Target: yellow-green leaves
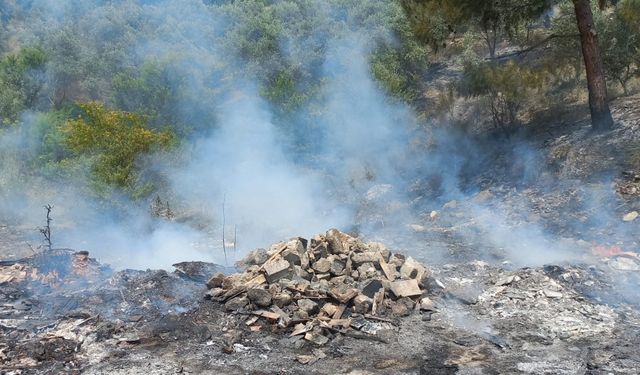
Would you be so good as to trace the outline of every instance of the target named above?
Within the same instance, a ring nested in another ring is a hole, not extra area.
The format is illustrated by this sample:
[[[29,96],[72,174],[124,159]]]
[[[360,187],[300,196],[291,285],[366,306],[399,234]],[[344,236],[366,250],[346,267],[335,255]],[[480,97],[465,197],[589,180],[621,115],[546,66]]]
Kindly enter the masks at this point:
[[[157,131],[150,129],[147,125],[147,118],[135,113],[112,110],[106,109],[100,102],[78,103],[82,113],[76,118],[67,121],[64,125],[63,131],[66,143],[70,150],[77,155],[88,156],[92,158],[92,164],[94,183],[99,190],[112,186],[119,187],[135,196],[143,195],[149,188],[140,181],[137,171],[137,167],[141,156],[148,153],[169,149],[175,143],[175,137],[171,131]]]

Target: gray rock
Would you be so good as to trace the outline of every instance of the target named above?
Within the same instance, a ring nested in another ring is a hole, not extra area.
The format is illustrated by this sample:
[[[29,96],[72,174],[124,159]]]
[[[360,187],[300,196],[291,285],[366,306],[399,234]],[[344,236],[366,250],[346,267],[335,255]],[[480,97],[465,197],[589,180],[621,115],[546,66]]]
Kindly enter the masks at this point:
[[[272,296],[267,290],[258,288],[254,288],[247,291],[247,296],[250,301],[256,305],[262,307],[267,307],[271,305],[272,301]]]
[[[318,304],[315,302],[309,299],[300,299],[297,303],[300,310],[305,312],[309,315],[311,315],[317,312],[318,310]]]

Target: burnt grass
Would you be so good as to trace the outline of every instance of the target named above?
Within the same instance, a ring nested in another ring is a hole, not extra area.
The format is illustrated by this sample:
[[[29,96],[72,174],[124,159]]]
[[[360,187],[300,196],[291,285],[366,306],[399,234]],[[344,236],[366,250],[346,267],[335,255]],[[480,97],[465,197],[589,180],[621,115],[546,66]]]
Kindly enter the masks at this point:
[[[608,134],[593,134],[582,116],[560,120],[557,125],[537,128],[527,139],[535,149],[543,150],[537,162],[543,166],[528,183],[512,176],[523,176],[524,163],[510,163],[510,152],[491,156],[497,167],[478,167],[470,177],[479,188],[453,206],[434,198],[416,203],[416,209],[423,213],[414,223],[420,226],[401,231],[379,224],[378,237],[393,251],[405,252],[421,260],[432,271],[426,294],[435,302],[435,311],[416,311],[405,317],[389,316],[392,328],[379,331],[374,337],[353,337],[332,333],[327,344],[320,347],[262,319],[260,331],[252,332],[245,323],[248,316],[224,310],[224,305],[206,298],[208,277],[218,271],[231,272],[218,266],[199,262],[183,262],[176,271],[154,270],[112,270],[92,259],[85,273],[74,272],[72,251],[60,251],[54,258],[26,257],[15,250],[23,244],[10,226],[0,227],[2,254],[16,260],[0,262],[0,277],[11,267],[58,273],[55,280],[34,280],[27,276],[0,283],[0,374],[138,374],[199,373],[210,374],[636,374],[640,365],[640,291],[640,263],[632,257],[606,256],[592,252],[595,244],[637,254],[637,223],[622,223],[621,216],[640,207],[640,171],[634,171],[629,152],[640,138],[640,116],[637,112],[639,97],[616,101],[613,110],[618,126]],[[533,224],[551,233],[554,244],[564,240],[571,256],[560,261],[525,267],[513,261],[511,249],[520,246],[518,240],[496,244],[486,240],[488,229],[473,207],[488,196],[486,205],[495,212],[506,212],[505,221],[516,227]],[[362,213],[360,226],[376,227],[376,214]],[[319,355],[323,357],[304,365],[299,357]],[[415,191],[416,195],[438,194],[432,191]],[[438,211],[435,219],[430,217],[430,211]]]

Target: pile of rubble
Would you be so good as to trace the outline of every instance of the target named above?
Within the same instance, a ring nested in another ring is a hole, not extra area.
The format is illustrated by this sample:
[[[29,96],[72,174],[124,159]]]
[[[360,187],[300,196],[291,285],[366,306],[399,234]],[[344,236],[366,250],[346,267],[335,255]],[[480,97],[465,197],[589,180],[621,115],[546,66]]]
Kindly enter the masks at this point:
[[[385,317],[407,316],[414,310],[434,311],[434,304],[426,295],[426,287],[430,279],[428,269],[413,258],[391,253],[383,244],[374,242],[367,243],[333,228],[323,235],[317,235],[309,241],[300,237],[272,245],[268,250],[258,248],[237,264],[244,272],[230,275],[216,274],[208,282],[208,294],[213,300],[223,303],[227,310],[251,315],[245,322],[252,332],[263,329],[263,322],[281,329],[292,329],[291,336],[299,336],[318,345],[326,344],[334,334],[339,333],[350,335],[371,335],[382,329],[386,329],[393,320]]]

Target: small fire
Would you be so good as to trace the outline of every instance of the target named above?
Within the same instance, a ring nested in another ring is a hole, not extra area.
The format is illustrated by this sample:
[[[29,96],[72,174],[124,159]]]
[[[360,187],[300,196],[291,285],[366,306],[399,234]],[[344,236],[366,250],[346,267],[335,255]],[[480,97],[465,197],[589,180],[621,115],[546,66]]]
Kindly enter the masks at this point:
[[[624,251],[620,246],[614,245],[609,246],[600,244],[593,242],[591,249],[592,254],[597,256],[604,257],[626,256],[635,258],[639,257],[637,253],[632,252],[628,251]]]

